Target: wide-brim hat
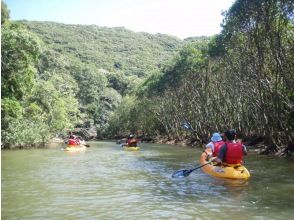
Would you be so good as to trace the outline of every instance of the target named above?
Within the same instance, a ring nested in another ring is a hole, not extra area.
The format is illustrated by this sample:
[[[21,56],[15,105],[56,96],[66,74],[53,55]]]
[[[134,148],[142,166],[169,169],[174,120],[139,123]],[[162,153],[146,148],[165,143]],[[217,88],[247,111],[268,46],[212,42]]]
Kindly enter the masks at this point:
[[[222,139],[220,134],[218,133],[213,133],[212,138],[211,136],[211,141],[214,142],[221,141]]]

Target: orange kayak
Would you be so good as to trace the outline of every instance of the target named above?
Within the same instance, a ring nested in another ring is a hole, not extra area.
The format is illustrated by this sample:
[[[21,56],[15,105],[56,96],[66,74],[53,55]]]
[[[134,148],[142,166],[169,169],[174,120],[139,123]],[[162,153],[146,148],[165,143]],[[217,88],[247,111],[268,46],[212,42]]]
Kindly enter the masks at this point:
[[[202,171],[214,177],[222,178],[235,179],[243,179],[245,180],[250,178],[250,174],[246,167],[241,164],[228,164],[219,166],[211,165],[213,164],[209,164],[202,167]],[[207,155],[204,151],[201,155],[200,160],[200,165],[206,164],[208,162],[207,159]]]

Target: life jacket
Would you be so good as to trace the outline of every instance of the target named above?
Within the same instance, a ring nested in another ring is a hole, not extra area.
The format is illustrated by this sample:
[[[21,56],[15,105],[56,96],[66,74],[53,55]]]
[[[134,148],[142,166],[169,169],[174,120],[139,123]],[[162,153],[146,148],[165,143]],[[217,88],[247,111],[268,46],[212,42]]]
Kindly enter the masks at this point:
[[[68,141],[68,145],[74,146],[78,144],[76,142],[75,139],[69,139]]]
[[[243,147],[241,143],[237,143],[227,142],[226,141],[227,149],[225,157],[225,162],[229,164],[235,164],[242,163],[243,157]]]
[[[137,146],[137,140],[134,138],[128,139],[128,140],[127,144],[128,142],[128,146]]]
[[[219,142],[214,142],[213,144],[214,146],[213,157],[217,157],[221,147],[222,146],[226,143],[223,141],[217,141]]]

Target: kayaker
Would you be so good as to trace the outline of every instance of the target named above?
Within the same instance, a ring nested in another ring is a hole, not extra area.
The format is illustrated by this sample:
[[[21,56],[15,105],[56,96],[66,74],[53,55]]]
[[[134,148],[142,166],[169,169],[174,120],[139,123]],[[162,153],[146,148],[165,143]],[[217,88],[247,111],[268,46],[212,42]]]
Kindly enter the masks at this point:
[[[79,136],[77,138],[76,136],[76,141],[77,145],[86,145],[84,140]]]
[[[216,132],[215,134],[214,132],[211,138],[211,142],[209,142],[206,146],[206,147],[205,151],[208,157],[208,159],[212,157],[217,157],[220,150],[221,146],[223,146],[225,143],[222,138],[220,134]]]
[[[74,136],[72,135],[71,134],[68,140],[68,144],[70,147],[74,147],[77,146],[76,140]]]
[[[246,155],[247,155],[247,151],[246,146],[239,142],[235,142],[236,134],[235,130],[232,129],[225,132],[225,140],[226,138],[225,144],[222,145],[218,154],[217,158],[213,159],[213,161],[219,164],[221,163],[234,164],[242,164],[243,162],[243,156]]]
[[[127,147],[136,147],[138,142],[134,135],[132,134],[130,134],[127,140]]]

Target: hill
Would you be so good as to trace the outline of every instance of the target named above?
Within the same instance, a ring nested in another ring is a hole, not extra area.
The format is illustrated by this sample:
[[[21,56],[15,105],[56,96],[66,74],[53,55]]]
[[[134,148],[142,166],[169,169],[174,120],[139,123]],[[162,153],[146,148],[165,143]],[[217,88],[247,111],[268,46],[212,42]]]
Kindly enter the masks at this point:
[[[184,42],[176,37],[160,34],[153,35],[148,33],[134,32],[121,27],[111,28],[92,25],[70,25],[52,22],[21,21],[30,31],[38,35],[50,48],[66,57],[71,61],[93,65],[97,68],[106,70],[112,72],[119,71],[128,76],[134,75],[141,78],[147,76],[151,72],[157,70],[178,51]]]
[[[162,34],[151,34],[140,32],[134,32],[121,27],[111,28],[92,25],[71,25],[52,22],[18,21],[23,27],[42,41],[42,50],[38,67],[38,78],[45,81],[49,81],[53,83],[58,91],[66,94],[63,88],[67,88],[73,90],[72,94],[77,98],[79,113],[74,115],[77,121],[76,126],[90,129],[97,128],[97,134],[103,136],[108,126],[108,122],[111,114],[120,104],[124,96],[133,91],[149,76],[156,72],[160,72],[163,67],[175,57],[175,54],[189,41],[184,41],[175,37]]]

